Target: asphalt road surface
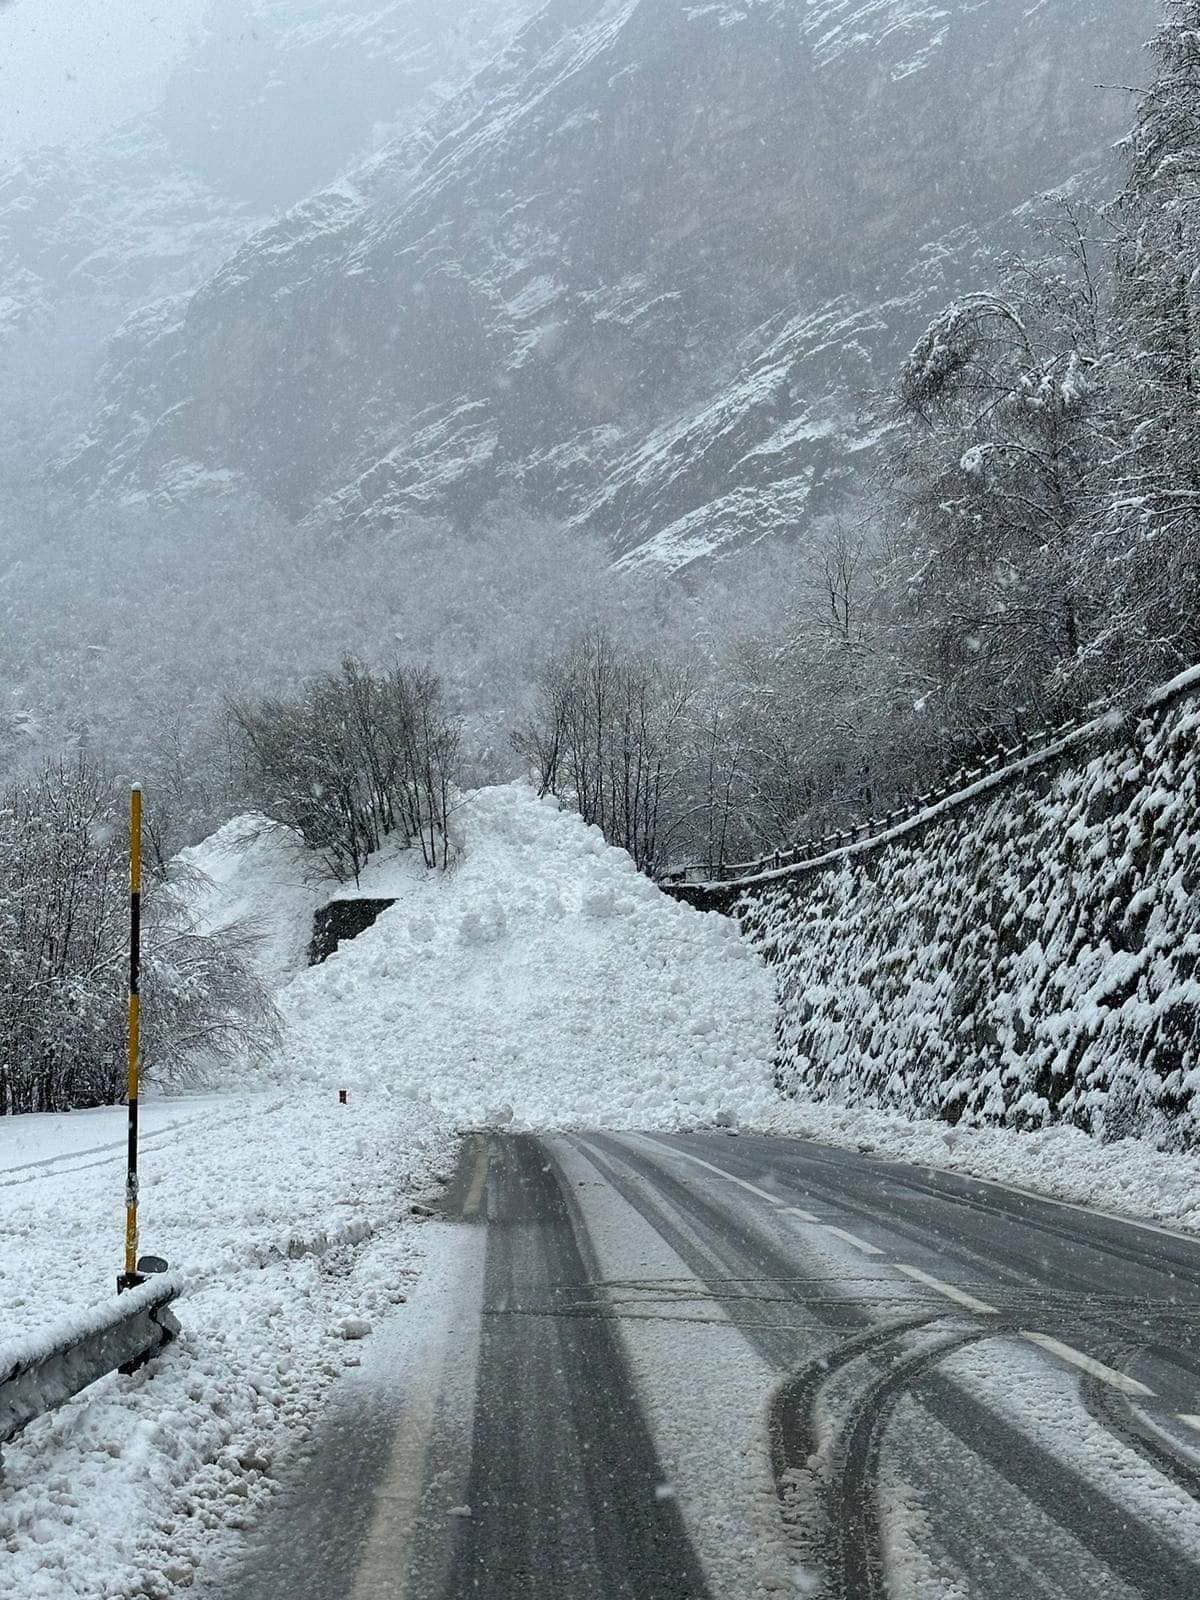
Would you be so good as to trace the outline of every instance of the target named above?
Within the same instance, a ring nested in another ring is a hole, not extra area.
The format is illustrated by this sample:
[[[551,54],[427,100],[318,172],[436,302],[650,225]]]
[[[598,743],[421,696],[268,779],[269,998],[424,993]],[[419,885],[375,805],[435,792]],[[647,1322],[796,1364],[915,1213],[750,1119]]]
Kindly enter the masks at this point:
[[[1200,1245],[1179,1236],[948,1174],[794,1141],[753,1137],[596,1135],[472,1136],[442,1221],[430,1222],[430,1268],[412,1308],[370,1345],[248,1560],[220,1591],[221,1600],[735,1600],[753,1596],[845,1600],[1036,1600],[1198,1600],[1200,1583]]]

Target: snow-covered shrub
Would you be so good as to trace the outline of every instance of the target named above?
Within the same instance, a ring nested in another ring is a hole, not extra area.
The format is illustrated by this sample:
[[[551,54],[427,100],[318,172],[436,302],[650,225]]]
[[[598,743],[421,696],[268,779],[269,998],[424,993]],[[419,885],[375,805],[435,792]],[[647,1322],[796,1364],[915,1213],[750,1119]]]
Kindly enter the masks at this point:
[[[72,764],[46,765],[37,776],[11,785],[0,794],[0,1113],[59,1110],[110,1103],[124,1094],[129,913],[126,832],[120,799],[104,771],[81,756]],[[213,936],[197,933],[184,896],[176,886],[147,872],[144,891],[143,1052],[147,1072],[162,1079],[189,1077],[234,1052],[267,1046],[273,1037],[274,1008],[254,973],[247,932],[231,928]]]
[[[279,1020],[259,962],[260,935],[253,922],[236,922],[202,930],[197,924],[187,875],[173,862],[170,881],[152,884],[147,900],[147,935],[142,977],[142,1034],[147,1074],[157,1081],[184,1084],[202,1082],[232,1061],[265,1057],[277,1040]]]
[[[1197,332],[1200,321],[1200,86],[1194,44],[1200,24],[1200,0],[1167,0],[1163,22],[1150,47],[1156,74],[1139,102],[1137,120],[1126,146],[1129,176],[1111,215],[1117,231],[1110,383],[1114,397],[1113,445],[1097,488],[1098,508],[1086,561],[1106,593],[1105,613],[1087,663],[1092,682],[1127,693],[1174,672],[1200,654],[1200,419],[1195,398],[1200,372]]]

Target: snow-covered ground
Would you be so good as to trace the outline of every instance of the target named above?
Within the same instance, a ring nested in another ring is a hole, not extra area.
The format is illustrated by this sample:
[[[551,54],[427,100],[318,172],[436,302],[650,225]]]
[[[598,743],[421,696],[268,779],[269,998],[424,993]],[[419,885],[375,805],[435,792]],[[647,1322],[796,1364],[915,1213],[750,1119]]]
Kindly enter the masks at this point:
[[[237,923],[252,929],[258,940],[258,965],[268,985],[277,991],[305,967],[312,937],[314,911],[330,899],[336,887],[323,878],[320,866],[291,831],[258,814],[236,817],[200,845],[182,851],[177,861],[185,873],[180,887],[200,925],[208,930]]]
[[[298,977],[280,996],[287,1029],[281,1060],[293,1081],[386,1086],[468,1124],[497,1121],[544,1127],[677,1128],[765,1115],[773,1104],[774,1000],[770,973],[725,917],[695,912],[663,896],[600,832],[519,784],[482,790],[469,797],[454,819],[462,852],[448,879],[400,864],[395,877],[364,878],[364,893],[399,893],[399,903],[333,960]]]
[[[773,975],[725,918],[700,914],[663,896],[581,819],[515,784],[467,795],[454,817],[456,858],[449,875],[427,872],[417,852],[390,852],[369,867],[358,892],[397,900],[373,927],[317,969],[303,967],[314,909],[337,893],[285,833],[242,818],[187,856],[206,881],[192,893],[208,924],[250,915],[261,923],[263,969],[277,989],[285,1029],[277,1057],[254,1065],[240,1087],[204,1096],[149,1099],[144,1110],[143,1248],[162,1254],[187,1278],[182,1343],[134,1378],[110,1377],[7,1448],[7,1487],[0,1506],[2,1600],[162,1600],[193,1583],[263,1511],[282,1467],[319,1420],[323,1393],[361,1347],[346,1335],[387,1320],[390,1338],[404,1338],[404,1300],[421,1266],[421,1231],[411,1203],[432,1195],[454,1163],[455,1130],[472,1125],[670,1129],[740,1125],[957,1170],[1183,1228],[1200,1229],[1200,1158],[1163,1155],[1132,1141],[1104,1147],[1077,1131],[956,1130],[873,1110],[779,1100],[773,1085]],[[109,1296],[120,1255],[125,1114],[115,1110],[0,1121],[0,1347]]]
[[[451,1132],[425,1109],[383,1096],[357,1096],[348,1108],[314,1086],[285,1093],[209,1096],[146,1103],[142,1169],[142,1247],[165,1256],[187,1281],[181,1342],[135,1377],[110,1376],[55,1414],[39,1420],[5,1450],[6,1484],[0,1503],[0,1595],[28,1600],[83,1600],[168,1595],[189,1584],[197,1565],[217,1555],[226,1536],[255,1520],[273,1489],[277,1469],[309,1433],[324,1391],[355,1353],[346,1319],[379,1320],[404,1297],[420,1266],[420,1232],[409,1206],[434,1194],[454,1159]],[[125,1113],[116,1110],[0,1120],[0,1355],[11,1340],[112,1296],[121,1253]]]

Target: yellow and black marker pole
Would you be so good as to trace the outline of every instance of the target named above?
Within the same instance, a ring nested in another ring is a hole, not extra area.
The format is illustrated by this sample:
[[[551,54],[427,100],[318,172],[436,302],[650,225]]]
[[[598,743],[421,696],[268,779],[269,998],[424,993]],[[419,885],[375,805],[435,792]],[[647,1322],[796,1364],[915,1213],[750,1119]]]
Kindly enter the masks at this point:
[[[137,1270],[138,1246],[138,1143],[140,1008],[141,864],[142,793],[140,784],[131,789],[130,822],[130,953],[128,1015],[128,1149],[125,1200],[126,1209],[124,1270],[118,1277],[118,1292],[135,1287],[146,1280]]]

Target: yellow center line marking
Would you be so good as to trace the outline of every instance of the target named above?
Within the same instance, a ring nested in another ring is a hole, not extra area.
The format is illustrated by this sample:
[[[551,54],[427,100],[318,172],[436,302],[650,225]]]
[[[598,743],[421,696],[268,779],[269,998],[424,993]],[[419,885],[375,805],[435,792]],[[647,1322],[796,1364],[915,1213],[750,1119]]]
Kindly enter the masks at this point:
[[[1153,1399],[1155,1393],[1143,1384],[1118,1372],[1102,1363],[1049,1336],[1021,1330],[1021,1337],[1106,1383],[1126,1394]]]
[[[974,1312],[983,1315],[993,1315],[997,1313],[994,1307],[959,1289],[915,1267],[896,1263],[896,1269],[916,1281],[934,1290],[938,1293]]]
[[[421,1508],[428,1479],[429,1453],[449,1350],[449,1341],[443,1338],[431,1345],[426,1383],[414,1387],[397,1424],[384,1472],[372,1495],[373,1503],[364,1547],[350,1590],[350,1600],[380,1600],[384,1596],[401,1596],[406,1594]]]
[[[463,1210],[464,1219],[472,1219],[478,1216],[482,1201],[490,1163],[490,1142],[484,1138],[479,1141],[479,1153],[470,1188],[467,1195]]]

